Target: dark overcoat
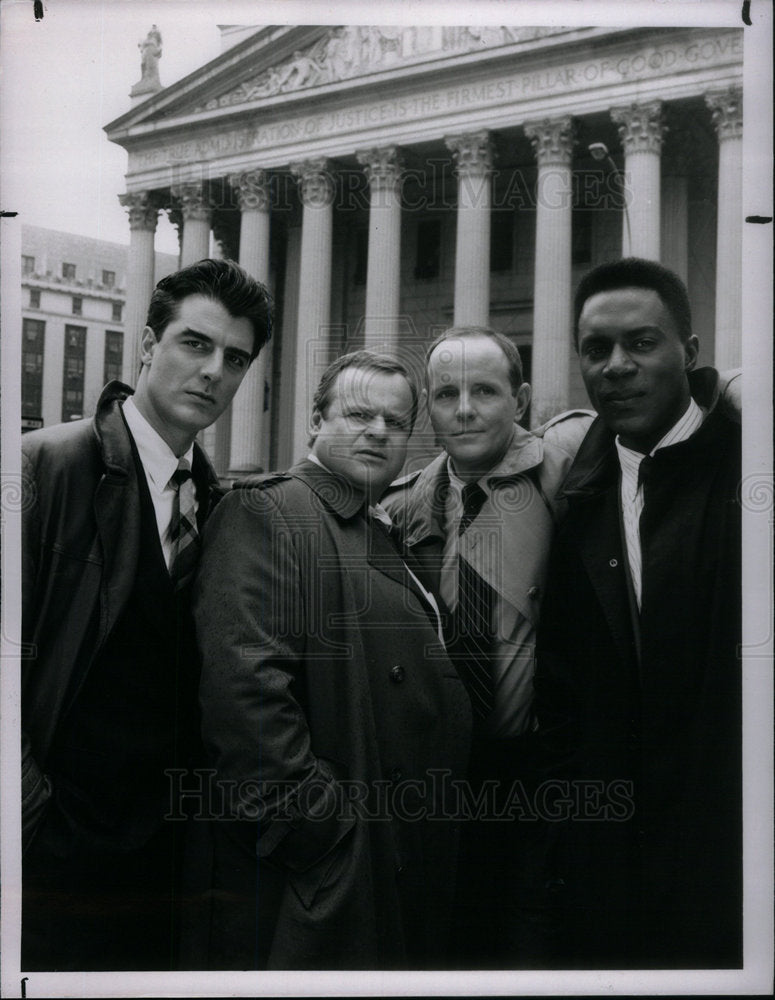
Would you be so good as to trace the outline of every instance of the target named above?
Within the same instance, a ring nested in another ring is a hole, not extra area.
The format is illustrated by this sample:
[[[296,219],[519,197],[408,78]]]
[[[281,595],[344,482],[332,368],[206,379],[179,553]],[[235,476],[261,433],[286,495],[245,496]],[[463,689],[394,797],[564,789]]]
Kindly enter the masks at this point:
[[[110,382],[102,392],[94,417],[25,434],[22,443],[22,622],[24,645],[22,660],[22,815],[25,838],[33,832],[52,791],[45,773],[48,754],[64,711],[73,701],[94,657],[98,656],[125,607],[135,580],[140,542],[140,493],[130,439],[119,405],[133,390],[119,382]],[[198,518],[201,524],[222,493],[206,454],[195,445],[193,468],[195,480],[208,485],[201,491]]]
[[[716,373],[706,368],[689,376],[694,397],[711,412],[690,439],[656,451],[645,487],[645,505],[640,524],[643,565],[642,611],[633,608],[620,522],[619,467],[612,434],[597,420],[582,446],[563,489],[570,509],[559,533],[551,561],[548,592],[539,629],[536,706],[548,775],[571,784],[556,786],[552,815],[566,820],[554,873],[567,891],[566,963],[607,968],[733,966],[741,961],[741,693],[740,427],[716,406]]]
[[[470,707],[462,682],[445,654],[425,602],[388,537],[365,516],[363,494],[343,480],[307,460],[283,475],[232,492],[222,501],[207,528],[195,596],[196,629],[203,660],[201,699],[204,741],[220,792],[220,813],[213,823],[214,857],[210,951],[210,967],[291,969],[402,968],[443,964],[454,881],[458,831],[451,783],[463,776],[469,747]]]

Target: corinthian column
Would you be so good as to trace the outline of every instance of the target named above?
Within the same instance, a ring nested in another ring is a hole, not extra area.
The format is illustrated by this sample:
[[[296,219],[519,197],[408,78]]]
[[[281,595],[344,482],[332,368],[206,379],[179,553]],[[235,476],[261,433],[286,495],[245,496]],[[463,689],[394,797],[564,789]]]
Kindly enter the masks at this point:
[[[146,192],[133,192],[119,195],[119,201],[128,211],[130,230],[130,244],[127,275],[127,290],[124,320],[124,332],[122,366],[122,379],[126,383],[134,386],[140,367],[140,342],[154,285],[154,266],[155,262],[154,239],[158,215],[158,206],[152,193]]]
[[[261,351],[250,367],[232,402],[231,427],[231,446],[228,476],[235,478],[249,472],[260,471],[268,467],[268,456],[262,455],[265,420],[264,405],[266,376],[271,369],[271,341]],[[236,191],[241,212],[239,264],[256,279],[267,285],[269,278],[270,223],[271,200],[268,175],[262,170],[252,170],[229,177],[230,186]]]
[[[364,168],[370,184],[370,205],[365,327],[365,348],[390,349],[396,346],[398,335],[400,300],[400,254],[401,208],[400,177],[403,164],[396,147],[389,146],[357,152],[357,160]]]
[[[742,303],[741,298],[742,276],[742,226],[743,220],[742,189],[742,91],[737,86],[724,91],[709,93],[705,98],[712,115],[719,143],[716,291],[715,366],[721,369],[740,366],[742,357],[741,336]]]
[[[334,181],[326,158],[317,158],[290,165],[291,173],[298,179],[303,207],[296,352],[296,375],[295,379],[293,455],[294,459],[304,456],[307,444],[312,398],[320,377],[328,362],[330,322]]]
[[[209,255],[209,246],[211,215],[211,207],[209,199],[201,182],[179,184],[171,189],[172,196],[178,201],[183,220],[183,231],[181,255],[181,267],[185,267]]]
[[[482,131],[444,138],[447,148],[453,153],[458,181],[457,225],[454,304],[454,324],[487,326],[489,322],[490,294],[490,248],[491,182],[493,151],[490,132]]]
[[[532,362],[533,401],[530,413],[534,427],[568,407],[570,368],[571,312],[572,154],[574,141],[572,119],[568,116],[525,124],[525,133],[535,148],[538,166],[536,202],[536,250],[534,288]]]
[[[619,127],[619,133],[625,154],[625,213],[629,210],[629,225],[631,244],[627,250],[627,216],[625,215],[625,256],[633,255],[655,260],[660,259],[660,173],[662,140],[666,129],[662,121],[662,102],[654,101],[650,103],[611,109],[611,118]]]

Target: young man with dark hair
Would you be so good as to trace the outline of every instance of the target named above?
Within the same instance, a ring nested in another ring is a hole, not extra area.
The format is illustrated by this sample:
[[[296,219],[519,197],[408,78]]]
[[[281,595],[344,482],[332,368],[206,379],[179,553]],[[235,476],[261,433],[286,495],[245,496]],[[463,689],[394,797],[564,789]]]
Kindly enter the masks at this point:
[[[142,364],[135,392],[117,381],[105,387],[93,418],[34,431],[23,438],[23,635],[34,654],[22,665],[22,753],[23,875],[22,968],[28,970],[174,969],[176,961],[178,876],[182,824],[164,819],[181,811],[171,798],[169,770],[189,766],[197,754],[199,723],[197,709],[198,662],[189,607],[190,583],[197,560],[201,527],[219,495],[216,474],[193,439],[225,410],[270,331],[271,307],[267,290],[231,261],[204,260],[162,280],[154,294],[142,338]]]
[[[388,969],[445,967],[450,961],[448,936],[457,852],[455,784],[463,775],[469,744],[470,708],[463,684],[445,654],[436,604],[393,546],[379,498],[402,466],[417,407],[417,392],[405,367],[389,357],[361,350],[338,360],[324,373],[312,409],[310,454],[286,473],[246,481],[223,500],[208,526],[195,598],[197,633],[203,660],[201,692],[204,740],[223,795],[223,812],[211,825],[215,844],[209,967],[236,969]]]
[[[734,968],[742,964],[741,668],[740,426],[719,402],[718,374],[711,368],[695,370],[699,342],[692,332],[687,294],[678,277],[652,261],[631,259],[600,267],[583,278],[576,297],[576,337],[582,377],[598,415],[579,451],[561,491],[570,508],[557,537],[539,632],[535,706],[548,774],[564,783],[575,805],[567,814],[555,863],[556,885],[564,885],[566,924],[558,938],[565,946],[557,961],[568,967],[621,968]]]

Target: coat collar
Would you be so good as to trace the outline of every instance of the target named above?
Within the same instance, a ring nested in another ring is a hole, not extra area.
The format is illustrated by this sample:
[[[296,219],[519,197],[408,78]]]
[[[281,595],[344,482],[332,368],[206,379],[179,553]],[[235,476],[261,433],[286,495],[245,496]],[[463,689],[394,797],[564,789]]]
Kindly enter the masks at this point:
[[[312,490],[326,506],[343,519],[349,519],[366,507],[366,494],[348,481],[311,461],[304,459],[296,464],[288,471],[288,475],[300,480]]]
[[[598,416],[592,424],[580,447],[559,494],[559,498],[580,499],[595,495],[606,489],[618,480],[619,467],[615,444],[615,436]],[[719,399],[718,372],[713,368],[705,367],[689,373],[689,384],[691,393],[696,402],[710,413],[715,410]],[[702,431],[702,426],[695,434],[691,440]]]
[[[120,411],[120,404],[133,394],[134,390],[120,381],[115,380],[108,383],[103,390],[97,404],[94,420],[94,430],[109,479],[113,481],[125,480],[134,474],[131,450],[127,448],[127,429]],[[219,483],[216,473],[205,452],[195,442],[192,466],[192,475],[197,483],[202,483],[209,489],[218,487]]]
[[[445,450],[420,472],[409,493],[406,504],[406,543],[409,547],[430,536],[444,537],[444,513],[449,480],[447,468],[448,455]],[[515,424],[515,432],[509,448],[502,461],[484,476],[489,486],[493,488],[505,483],[533,468],[540,466],[544,457],[544,440]]]

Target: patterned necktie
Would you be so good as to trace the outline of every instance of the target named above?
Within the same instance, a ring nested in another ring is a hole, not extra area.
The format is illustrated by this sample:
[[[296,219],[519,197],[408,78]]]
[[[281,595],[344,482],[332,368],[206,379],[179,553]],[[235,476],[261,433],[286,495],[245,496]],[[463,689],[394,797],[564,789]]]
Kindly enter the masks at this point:
[[[458,560],[458,600],[455,615],[456,635],[453,647],[453,657],[458,663],[462,677],[468,688],[474,711],[481,719],[485,717],[493,710],[494,696],[491,663],[493,648],[492,616],[494,601],[494,591],[460,554]],[[475,483],[469,483],[462,489],[463,511],[457,533],[461,536],[480,511],[487,497],[485,491]]]
[[[172,552],[170,566],[170,574],[175,590],[179,590],[189,582],[193,575],[198,558],[199,540],[196,521],[195,490],[189,463],[184,459],[180,459],[177,469],[170,480],[170,484],[175,490],[172,515],[170,523],[170,538],[172,542]]]

